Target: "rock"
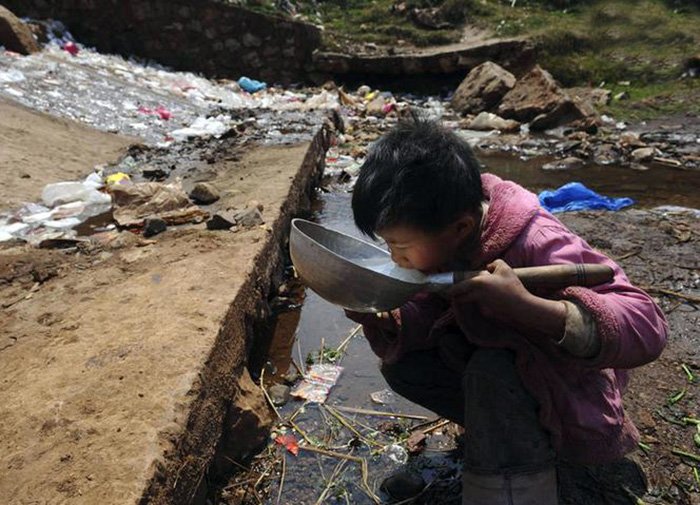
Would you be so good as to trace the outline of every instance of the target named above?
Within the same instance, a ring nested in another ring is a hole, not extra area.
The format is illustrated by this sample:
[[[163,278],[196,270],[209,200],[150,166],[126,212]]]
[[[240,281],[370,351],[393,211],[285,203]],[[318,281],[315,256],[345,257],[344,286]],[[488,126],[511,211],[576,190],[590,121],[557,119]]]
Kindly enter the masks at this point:
[[[657,154],[656,148],[652,147],[644,147],[642,148],[638,148],[634,150],[630,153],[631,160],[636,163],[639,163],[653,159]]]
[[[492,130],[511,131],[516,130],[520,127],[520,123],[514,120],[504,119],[492,113],[486,112],[480,112],[474,119],[467,123],[467,128],[474,130],[486,130],[484,131]]]
[[[290,395],[290,387],[286,385],[281,384],[277,384],[268,388],[268,393],[274,405],[281,406],[285,404],[289,401]]]
[[[601,144],[593,147],[593,158],[594,162],[600,165],[605,165],[618,164],[620,161],[620,155],[619,151],[617,147],[611,144]]]
[[[579,87],[568,88],[563,91],[573,98],[578,98],[591,104],[596,107],[601,107],[606,105],[610,102],[612,93],[611,91],[603,88]]]
[[[189,196],[195,203],[204,204],[210,204],[220,199],[220,193],[212,184],[199,182],[195,185]]]
[[[157,218],[149,218],[144,221],[143,236],[147,238],[158,234],[164,232],[167,228],[167,224],[164,220]]]
[[[693,78],[700,76],[700,53],[695,55],[688,58],[684,63],[684,76],[687,76]]]
[[[579,96],[571,96],[559,87],[551,75],[540,67],[536,65],[530,72],[516,82],[515,86],[504,96],[497,113],[504,118],[511,118],[523,122],[530,122],[530,128],[534,130],[540,130],[552,128],[575,121],[586,120],[582,126],[588,129],[591,123],[597,122],[597,113],[591,104]]]
[[[556,160],[552,162],[546,164],[541,167],[544,170],[568,170],[578,168],[585,164],[584,160],[576,157],[567,157],[560,160]]]
[[[29,27],[25,24],[10,11],[0,4],[0,45],[11,51],[26,55],[38,52],[40,48],[33,35]]]
[[[418,473],[407,471],[400,471],[385,479],[379,489],[386,493],[394,500],[402,501],[407,500],[416,496],[422,492],[426,484],[422,476]]]
[[[207,229],[212,230],[228,230],[236,225],[235,211],[227,211],[215,213],[210,220],[206,224]]]
[[[564,96],[560,102],[551,110],[535,117],[530,123],[530,129],[534,131],[540,131],[571,123],[575,124],[578,129],[587,131],[596,129],[599,122],[597,113],[593,107],[587,102],[577,97],[573,97]]]
[[[450,23],[443,18],[441,10],[438,8],[426,8],[422,9],[414,8],[409,11],[409,18],[419,27],[435,30],[449,29],[455,27]]]
[[[241,226],[245,228],[250,228],[264,224],[264,220],[261,213],[258,208],[248,208],[234,214],[236,224]]]
[[[253,208],[257,208],[261,213],[264,211],[264,207],[262,203],[257,200],[251,200],[247,203],[246,207]]]
[[[516,79],[512,74],[495,63],[486,62],[471,70],[457,89],[450,104],[454,110],[463,114],[470,113],[474,114],[494,108],[500,101],[516,84]]]

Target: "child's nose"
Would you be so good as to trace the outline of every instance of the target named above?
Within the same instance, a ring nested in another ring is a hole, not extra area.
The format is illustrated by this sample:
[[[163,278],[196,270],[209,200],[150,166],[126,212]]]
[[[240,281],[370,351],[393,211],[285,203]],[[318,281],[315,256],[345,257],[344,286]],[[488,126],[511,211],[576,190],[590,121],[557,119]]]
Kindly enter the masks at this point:
[[[411,268],[410,262],[408,260],[404,255],[396,253],[396,252],[392,250],[391,253],[391,258],[394,263],[403,268]]]

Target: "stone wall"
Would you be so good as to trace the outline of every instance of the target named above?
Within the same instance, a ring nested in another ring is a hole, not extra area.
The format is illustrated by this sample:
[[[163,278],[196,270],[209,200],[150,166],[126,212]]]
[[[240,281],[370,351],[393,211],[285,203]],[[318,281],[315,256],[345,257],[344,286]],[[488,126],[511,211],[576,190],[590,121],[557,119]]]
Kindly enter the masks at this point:
[[[311,25],[287,19],[260,14],[216,0],[2,0],[3,4],[18,15],[42,19],[51,18],[61,20],[81,42],[94,46],[102,52],[141,56],[178,69],[204,73],[208,76],[234,78],[245,75],[258,79],[285,84],[304,81],[311,64],[311,53],[321,44],[320,30]]]

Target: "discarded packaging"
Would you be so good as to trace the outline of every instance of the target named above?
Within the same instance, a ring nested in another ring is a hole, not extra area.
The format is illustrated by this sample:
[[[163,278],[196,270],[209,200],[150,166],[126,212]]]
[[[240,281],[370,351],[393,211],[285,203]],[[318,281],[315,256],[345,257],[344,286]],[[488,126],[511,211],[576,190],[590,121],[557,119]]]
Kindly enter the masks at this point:
[[[263,82],[259,81],[244,76],[238,79],[238,85],[244,90],[250,93],[255,93],[255,92],[263,90],[267,88],[267,84]]]
[[[114,198],[114,219],[121,227],[142,226],[146,218],[158,217],[168,224],[181,224],[189,222],[201,222],[209,216],[207,212],[192,204],[179,183],[165,184],[153,182],[146,183],[113,185],[110,189]]]
[[[382,455],[392,462],[401,465],[406,464],[408,457],[408,452],[400,445],[396,444],[392,444],[387,446]]]
[[[335,385],[343,369],[342,367],[330,364],[316,364],[309,367],[303,379],[291,392],[292,396],[316,403],[325,403],[331,388]]]
[[[543,191],[538,195],[541,206],[547,210],[554,213],[558,212],[588,210],[610,210],[617,211],[634,203],[633,199],[627,198],[615,198],[603,196],[591,190],[579,182],[573,182],[564,185],[555,190],[549,190]]]

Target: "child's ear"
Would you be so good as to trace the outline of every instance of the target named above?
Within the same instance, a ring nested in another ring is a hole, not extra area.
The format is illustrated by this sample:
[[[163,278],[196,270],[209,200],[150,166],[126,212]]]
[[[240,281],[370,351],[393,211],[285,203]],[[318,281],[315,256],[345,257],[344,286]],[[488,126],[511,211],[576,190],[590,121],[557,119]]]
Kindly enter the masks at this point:
[[[457,234],[460,239],[464,239],[470,237],[476,230],[478,226],[479,221],[476,215],[472,213],[465,213],[459,217],[455,223],[456,229]]]

